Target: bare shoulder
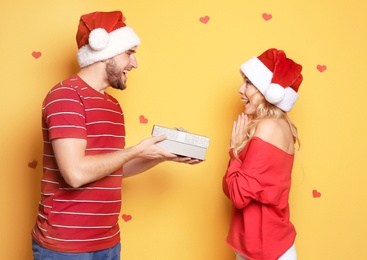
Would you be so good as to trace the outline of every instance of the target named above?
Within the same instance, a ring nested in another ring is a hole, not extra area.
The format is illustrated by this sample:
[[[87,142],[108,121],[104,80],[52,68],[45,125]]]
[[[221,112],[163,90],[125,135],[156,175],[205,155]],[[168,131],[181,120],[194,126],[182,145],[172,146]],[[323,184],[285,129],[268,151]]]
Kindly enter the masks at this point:
[[[265,140],[272,137],[274,134],[276,132],[280,130],[279,128],[281,127],[278,120],[276,119],[262,119],[258,124],[255,132],[255,136],[257,136]]]
[[[294,146],[293,137],[289,126],[286,120],[280,119],[265,119],[260,121],[257,127],[255,132],[255,136],[256,136],[267,142],[272,144],[288,153],[293,153]]]

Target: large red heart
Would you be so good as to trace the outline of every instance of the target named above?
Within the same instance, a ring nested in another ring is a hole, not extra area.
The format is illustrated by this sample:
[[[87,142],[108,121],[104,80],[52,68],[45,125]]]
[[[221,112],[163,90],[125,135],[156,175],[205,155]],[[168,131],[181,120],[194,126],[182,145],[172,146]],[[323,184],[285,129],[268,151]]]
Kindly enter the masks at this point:
[[[36,162],[38,161],[34,160],[33,161],[28,163],[28,167],[33,168],[31,169],[35,169],[36,168],[38,163]]]
[[[208,16],[203,16],[205,17],[200,17],[199,21],[200,19],[200,23],[201,22],[205,24],[210,20],[210,17]]]
[[[317,65],[317,69],[321,72],[325,71],[327,68],[325,65]]]
[[[267,21],[271,19],[272,19],[272,15],[271,14],[263,13],[262,16],[265,21]]]
[[[139,120],[141,124],[147,124],[148,123],[148,119],[146,118],[142,115],[140,115]]]
[[[34,51],[33,50],[32,55],[35,59],[38,59],[42,54],[43,53],[39,52]]]
[[[314,198],[320,198],[321,197],[321,193],[316,190],[313,190],[312,193]]]
[[[126,222],[130,221],[132,218],[132,216],[131,215],[123,214],[122,217],[122,219]]]

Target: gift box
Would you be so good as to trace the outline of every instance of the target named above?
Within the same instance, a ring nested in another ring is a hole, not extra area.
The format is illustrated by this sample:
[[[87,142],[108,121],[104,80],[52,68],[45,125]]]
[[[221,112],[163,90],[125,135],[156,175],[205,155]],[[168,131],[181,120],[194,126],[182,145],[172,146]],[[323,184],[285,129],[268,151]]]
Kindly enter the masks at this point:
[[[156,145],[167,151],[180,156],[188,157],[203,160],[205,159],[207,149],[209,145],[210,138],[208,137],[190,133],[185,130],[181,128],[177,128],[173,129],[160,126],[154,124],[152,132],[152,136],[166,135],[167,137],[166,139],[160,142],[156,143]]]

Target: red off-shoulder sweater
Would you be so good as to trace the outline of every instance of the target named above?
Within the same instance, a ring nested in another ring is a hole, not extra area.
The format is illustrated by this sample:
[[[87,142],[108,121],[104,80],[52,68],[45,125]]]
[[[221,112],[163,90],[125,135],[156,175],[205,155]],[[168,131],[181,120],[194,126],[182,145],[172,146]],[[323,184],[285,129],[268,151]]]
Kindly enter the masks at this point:
[[[223,190],[227,197],[231,200],[233,205],[229,231],[227,241],[230,247],[249,259],[263,260],[277,259],[291,247],[294,242],[296,236],[296,232],[294,227],[290,220],[290,213],[288,200],[289,196],[294,155],[290,154],[267,142],[258,137],[253,137],[249,141],[239,155],[240,161],[234,157],[232,149],[230,152],[230,160],[227,171],[223,179]]]

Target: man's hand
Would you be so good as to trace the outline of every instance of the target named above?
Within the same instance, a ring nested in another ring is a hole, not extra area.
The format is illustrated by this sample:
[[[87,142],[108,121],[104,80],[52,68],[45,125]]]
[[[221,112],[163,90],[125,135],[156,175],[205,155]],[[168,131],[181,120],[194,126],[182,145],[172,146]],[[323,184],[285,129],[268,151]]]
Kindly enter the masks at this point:
[[[172,161],[182,163],[193,165],[203,162],[202,160],[188,157],[177,156],[174,158],[169,160]]]
[[[145,139],[135,146],[138,151],[139,151],[137,157],[145,159],[154,160],[162,160],[162,161],[176,158],[177,156],[161,148],[156,145],[155,144],[166,139],[166,135],[159,135],[161,136],[157,136]]]
[[[150,138],[144,140],[137,145],[141,149],[143,149],[143,153],[138,157],[154,160],[159,159],[157,160],[162,159],[162,161],[166,160],[193,165],[202,162],[202,160],[192,158],[188,157],[178,156],[167,151],[155,145],[158,142],[162,141],[166,139],[166,135],[162,135]]]

